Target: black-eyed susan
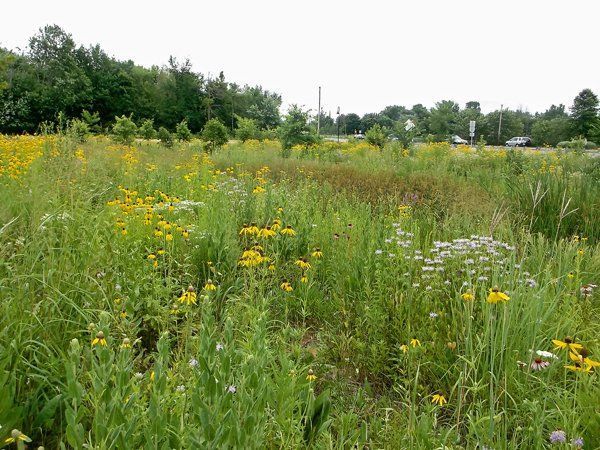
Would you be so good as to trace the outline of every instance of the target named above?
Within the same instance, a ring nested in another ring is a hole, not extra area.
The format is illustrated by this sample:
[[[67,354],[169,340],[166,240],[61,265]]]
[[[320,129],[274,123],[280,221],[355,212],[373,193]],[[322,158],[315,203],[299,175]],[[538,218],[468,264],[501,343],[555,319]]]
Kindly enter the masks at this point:
[[[579,350],[583,349],[583,345],[574,342],[573,338],[569,336],[566,336],[563,341],[557,339],[553,339],[552,342],[555,346],[555,349],[566,349],[577,353]]]
[[[304,258],[303,257],[296,260],[295,263],[299,268],[303,270],[307,270],[311,268],[311,266],[309,262]]]
[[[467,290],[467,291],[462,294],[461,293],[461,298],[465,301],[473,301],[475,298],[471,290]]]
[[[157,237],[162,237],[164,233],[163,232],[160,228],[156,227],[158,228],[155,228],[154,232],[154,236]]]
[[[104,334],[103,331],[98,331],[95,337],[92,341],[92,346],[98,345],[103,346],[107,346],[107,342]]]
[[[313,257],[317,259],[318,259],[322,258],[323,254],[320,248],[316,247],[318,248],[315,248],[311,255]]]
[[[286,292],[290,292],[293,291],[293,288],[291,284],[286,280],[285,280],[281,283],[280,288]]]
[[[505,302],[509,300],[510,298],[508,295],[501,291],[500,290],[497,286],[494,287],[489,289],[489,293],[487,298],[487,302],[493,304],[495,304],[501,302]]]
[[[191,284],[182,294],[179,298],[180,303],[185,303],[188,305],[192,304],[196,304],[197,296],[197,295],[194,288]]]
[[[189,231],[186,229],[185,229],[181,232],[183,237],[183,238],[187,240],[188,238],[189,240],[189,235],[190,235]]]
[[[590,367],[600,367],[600,362],[593,360],[589,356],[589,352],[586,348],[582,348],[577,352],[569,352],[569,356],[572,361],[579,362],[589,366]]]
[[[296,232],[295,231],[292,227],[291,225],[287,225],[287,226],[282,229],[281,228],[280,234],[293,237],[294,236],[296,236]]]
[[[271,226],[266,226],[260,230],[258,236],[263,238],[267,238],[272,237],[276,235],[276,233],[272,228]]]
[[[127,229],[124,227],[122,227],[121,231],[121,235],[126,236],[128,233]]]
[[[215,291],[217,288],[215,284],[213,283],[211,279],[208,279],[204,286],[204,290],[207,291]]]
[[[419,340],[415,338],[414,338],[410,340],[410,345],[414,348],[415,348],[422,345],[421,344]]]
[[[300,282],[303,283],[307,283],[308,281],[308,277],[304,274],[303,274],[300,279]]]
[[[276,267],[275,266],[274,264],[269,264],[268,269],[270,271],[274,271]]]
[[[148,253],[147,259],[151,260],[151,261],[156,259],[156,254],[152,253],[150,253],[149,255]]]
[[[565,365],[564,367],[569,370],[573,371],[578,372],[590,373],[592,370],[592,366],[591,366],[579,361],[575,361],[572,365]]]
[[[168,243],[169,242],[173,240],[173,236],[170,232],[165,235],[165,238]]]
[[[278,231],[281,227],[281,220],[278,218],[277,218],[272,221],[272,223],[271,227],[274,231]]]
[[[165,250],[163,248],[159,248],[157,251],[157,255],[163,255],[165,254]]]
[[[447,402],[446,398],[443,395],[439,394],[433,394],[431,402],[435,404],[436,404],[441,407],[445,405]]]
[[[252,222],[248,230],[248,234],[253,235],[258,235],[258,234],[260,230],[255,222]]]
[[[239,230],[239,235],[243,236],[253,234],[250,232],[250,228],[247,224],[243,224],[243,225],[240,231]]]

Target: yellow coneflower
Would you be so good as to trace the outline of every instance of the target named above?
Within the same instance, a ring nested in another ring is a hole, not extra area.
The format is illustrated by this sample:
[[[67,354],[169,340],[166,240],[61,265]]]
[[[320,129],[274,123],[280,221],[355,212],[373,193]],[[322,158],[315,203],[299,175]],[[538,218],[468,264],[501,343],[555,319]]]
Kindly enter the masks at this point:
[[[182,294],[179,298],[180,303],[187,303],[187,305],[194,304],[196,304],[197,295],[193,286],[191,284]]]
[[[281,229],[280,234],[289,236],[293,236],[292,237],[296,235],[296,233],[291,226],[292,225],[287,225],[285,228]]]
[[[254,235],[258,235],[259,231],[260,231],[255,222],[252,222],[248,230],[248,234]]]
[[[487,302],[491,304],[496,304],[496,303],[508,301],[510,297],[501,291],[499,289],[496,285],[495,287],[491,288],[490,287],[489,293],[487,298]]]
[[[584,363],[578,361],[571,365],[565,365],[564,367],[569,370],[579,372],[590,373],[592,370],[592,366],[584,364]]]
[[[211,279],[208,279],[204,286],[204,290],[209,291],[215,291],[217,288],[215,284],[214,285]]]
[[[94,338],[92,342],[92,346],[98,345],[103,346],[107,346],[107,342],[104,335],[103,331],[98,331],[95,338]]]
[[[281,227],[281,220],[277,218],[273,220],[271,228],[275,231],[279,230]]]
[[[555,349],[567,349],[571,351],[577,352],[583,349],[583,345],[576,343],[574,343],[573,338],[569,336],[566,336],[563,341],[557,339],[553,339],[552,342],[555,346]]]
[[[308,281],[308,279],[306,275],[302,275],[301,279],[300,277],[300,282],[303,283],[307,283]]]
[[[407,353],[409,349],[408,345],[404,344],[403,343],[400,347],[400,351],[401,349],[403,353]]]
[[[307,270],[311,268],[311,266],[309,262],[304,258],[299,258],[299,259],[295,261],[295,265],[296,265],[303,270]]]
[[[415,338],[414,338],[410,340],[410,345],[414,348],[418,347],[416,346],[421,346],[421,344],[419,340]]]
[[[240,231],[239,230],[239,235],[245,236],[243,235],[248,235],[253,234],[250,232],[250,228],[247,224],[243,224],[243,225]]]
[[[31,439],[27,436],[17,429],[13,429],[9,438],[5,439],[4,443],[7,444],[13,443],[17,443],[20,441],[27,442],[31,442]]]
[[[579,362],[587,365],[590,367],[600,367],[600,362],[593,360],[589,357],[589,353],[586,348],[582,348],[577,352],[569,352],[569,356],[572,361]]]
[[[437,404],[441,407],[442,406],[447,403],[447,402],[446,398],[442,395],[438,394],[436,394],[432,396],[432,403]]]
[[[323,254],[320,248],[315,248],[311,255],[313,257],[317,259],[321,258],[323,255]]]
[[[264,228],[260,230],[258,235],[259,237],[268,238],[276,235],[275,231],[273,230],[271,226],[265,226]]]
[[[131,343],[130,339],[126,337],[127,338],[124,338],[122,343],[121,348],[131,348]]]
[[[281,283],[280,288],[286,292],[290,292],[293,291],[293,288],[290,283],[286,280],[285,281]]]
[[[466,301],[473,301],[475,297],[472,292],[471,290],[467,290],[465,293],[461,294],[461,298]]]
[[[309,369],[306,379],[308,380],[306,381],[312,382],[316,380],[317,378],[312,369]]]

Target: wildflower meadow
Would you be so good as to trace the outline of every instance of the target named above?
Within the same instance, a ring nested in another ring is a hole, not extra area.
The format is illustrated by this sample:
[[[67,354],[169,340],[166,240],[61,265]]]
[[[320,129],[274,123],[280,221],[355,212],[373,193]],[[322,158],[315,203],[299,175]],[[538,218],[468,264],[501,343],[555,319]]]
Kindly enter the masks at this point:
[[[95,136],[83,143],[62,133],[34,136],[0,136],[0,445],[6,448],[143,449],[217,448],[432,449],[491,449],[600,448],[600,159],[581,152],[458,146],[442,143],[403,146],[389,141],[382,150],[364,142],[325,142],[283,150],[276,140],[231,141],[216,150],[197,140],[164,146],[156,140],[137,139],[132,145],[115,144],[109,137]]]

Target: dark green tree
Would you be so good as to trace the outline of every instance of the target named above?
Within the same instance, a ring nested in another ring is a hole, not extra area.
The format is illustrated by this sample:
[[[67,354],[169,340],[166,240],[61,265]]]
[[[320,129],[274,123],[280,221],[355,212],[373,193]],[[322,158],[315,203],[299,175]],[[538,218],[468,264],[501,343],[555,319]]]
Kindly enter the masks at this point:
[[[571,108],[571,115],[572,131],[575,136],[581,136],[591,140],[594,136],[599,122],[598,114],[599,108],[599,101],[597,96],[589,89],[584,89],[575,97],[573,105]]]
[[[297,145],[309,145],[318,141],[317,136],[308,124],[308,112],[304,111],[297,105],[291,105],[285,118],[278,131],[280,141],[284,150],[288,150]]]
[[[202,139],[207,142],[210,153],[217,149],[221,147],[228,142],[228,133],[227,129],[219,119],[213,118],[208,121],[205,126],[202,132]]]

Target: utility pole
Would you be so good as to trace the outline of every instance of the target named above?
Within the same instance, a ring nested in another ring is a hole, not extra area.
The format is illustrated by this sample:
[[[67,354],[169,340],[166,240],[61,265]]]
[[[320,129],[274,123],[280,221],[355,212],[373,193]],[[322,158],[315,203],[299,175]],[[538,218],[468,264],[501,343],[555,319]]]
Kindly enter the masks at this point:
[[[501,104],[499,119],[498,136],[498,144],[500,144],[501,127],[502,123],[502,119],[503,105]]]
[[[339,145],[340,139],[340,108],[338,105],[337,110],[337,141]]]
[[[317,129],[317,136],[321,135],[320,134],[320,123],[321,103],[321,88],[319,85],[318,92],[318,102]]]

